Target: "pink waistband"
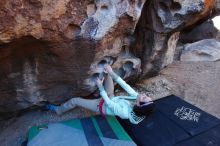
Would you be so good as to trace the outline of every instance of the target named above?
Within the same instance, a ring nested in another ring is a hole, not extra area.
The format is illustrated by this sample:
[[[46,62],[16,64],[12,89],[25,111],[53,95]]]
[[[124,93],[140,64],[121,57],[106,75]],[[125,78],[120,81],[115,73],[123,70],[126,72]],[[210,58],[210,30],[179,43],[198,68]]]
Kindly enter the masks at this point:
[[[103,112],[104,99],[102,98],[100,101],[99,106],[99,110],[102,115],[105,115]]]

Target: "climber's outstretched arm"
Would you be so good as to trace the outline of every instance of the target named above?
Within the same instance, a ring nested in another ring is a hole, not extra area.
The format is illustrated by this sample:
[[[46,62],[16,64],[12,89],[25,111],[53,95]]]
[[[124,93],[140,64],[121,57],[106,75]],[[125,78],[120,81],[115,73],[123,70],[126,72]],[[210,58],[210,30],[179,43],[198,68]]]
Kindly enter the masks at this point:
[[[96,84],[100,92],[100,94],[104,100],[107,105],[110,106],[114,104],[113,102],[108,96],[103,86],[103,83],[104,77],[101,81],[98,77],[96,80]]]
[[[107,73],[108,71],[108,73],[113,79],[115,81],[131,96],[131,99],[136,99],[136,98],[138,94],[133,88],[129,85],[119,76],[113,71],[110,65],[105,65],[105,69]]]

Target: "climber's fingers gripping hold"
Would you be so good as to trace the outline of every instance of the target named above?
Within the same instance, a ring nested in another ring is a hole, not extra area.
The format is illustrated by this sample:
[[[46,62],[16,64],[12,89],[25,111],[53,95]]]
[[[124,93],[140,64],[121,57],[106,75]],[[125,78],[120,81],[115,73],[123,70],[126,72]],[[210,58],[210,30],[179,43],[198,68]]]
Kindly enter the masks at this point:
[[[112,73],[113,71],[111,66],[107,64],[104,66],[104,71],[107,73]]]
[[[99,86],[103,84],[104,78],[104,76],[101,80],[98,76],[96,79],[96,85]]]

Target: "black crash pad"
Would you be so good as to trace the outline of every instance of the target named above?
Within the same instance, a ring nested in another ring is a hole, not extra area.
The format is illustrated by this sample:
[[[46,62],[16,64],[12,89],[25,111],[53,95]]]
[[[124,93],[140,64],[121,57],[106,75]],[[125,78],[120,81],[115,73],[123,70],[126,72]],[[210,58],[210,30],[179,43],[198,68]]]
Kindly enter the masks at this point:
[[[174,95],[170,96],[169,96],[163,99],[158,100],[156,103],[157,108],[167,117],[169,118],[181,127],[191,135],[196,135],[213,127],[219,124],[220,124],[220,120],[213,116],[190,104],[176,96],[172,96]]]
[[[197,136],[193,137],[190,139],[184,141],[177,144],[175,145],[178,146],[220,146],[220,125],[216,126],[218,127],[211,128],[213,129],[207,131],[207,132],[200,134]]]
[[[152,115],[151,115],[146,119],[137,125],[132,124],[127,120],[123,120],[119,118],[118,119],[121,124],[133,140],[138,146],[170,146],[175,144],[179,141],[186,139],[190,137],[190,135],[188,134],[169,119],[167,118],[163,115],[156,109]]]
[[[178,97],[172,95],[155,101],[156,107],[154,113],[137,125],[132,124],[127,120],[122,119],[118,118],[119,121],[124,128],[130,136],[138,146],[172,146],[193,138],[219,125],[220,124],[220,120],[211,115],[188,103]],[[191,146],[201,146],[194,143],[190,144],[191,140],[187,145]]]

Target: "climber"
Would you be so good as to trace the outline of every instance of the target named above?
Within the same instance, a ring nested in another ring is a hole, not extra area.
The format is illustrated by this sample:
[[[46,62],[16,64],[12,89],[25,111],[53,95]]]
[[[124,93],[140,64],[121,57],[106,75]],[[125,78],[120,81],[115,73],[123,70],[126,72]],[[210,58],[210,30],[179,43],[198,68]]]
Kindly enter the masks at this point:
[[[104,69],[107,74],[107,77],[102,79],[98,78],[96,80],[96,84],[100,92],[100,94],[102,98],[96,99],[85,99],[78,97],[73,98],[66,102],[60,106],[57,106],[49,104],[47,106],[48,109],[60,115],[65,112],[77,106],[83,107],[92,111],[100,113],[104,115],[109,115],[118,116],[123,119],[129,119],[130,122],[134,124],[138,124],[140,122],[148,115],[153,111],[154,107],[154,103],[151,98],[147,96],[143,93],[139,94],[133,89],[120,77],[113,71],[110,65],[105,65]],[[114,96],[114,87],[113,80],[117,82],[129,95],[130,96]],[[104,82],[104,87],[103,84],[103,80]]]

